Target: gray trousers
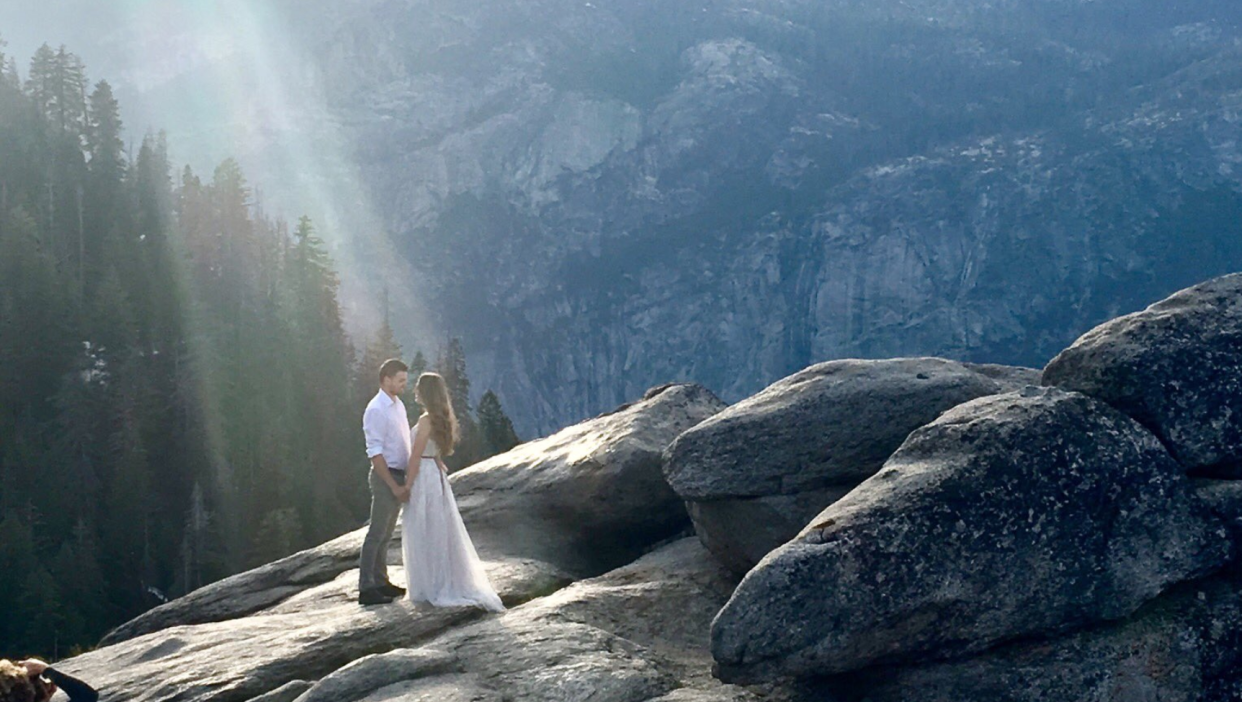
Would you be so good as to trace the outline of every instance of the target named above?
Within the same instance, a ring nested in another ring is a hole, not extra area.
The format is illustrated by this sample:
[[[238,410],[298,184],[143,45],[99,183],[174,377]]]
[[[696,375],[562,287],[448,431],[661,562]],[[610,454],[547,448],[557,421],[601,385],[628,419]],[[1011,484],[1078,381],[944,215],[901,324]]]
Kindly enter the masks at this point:
[[[389,582],[387,574],[387,551],[401,506],[385,482],[380,478],[372,466],[369,473],[369,484],[372,496],[368,531],[364,539],[359,562],[360,573],[359,580],[359,590],[364,591],[375,588]],[[404,472],[393,470],[393,476],[400,484],[404,479]]]

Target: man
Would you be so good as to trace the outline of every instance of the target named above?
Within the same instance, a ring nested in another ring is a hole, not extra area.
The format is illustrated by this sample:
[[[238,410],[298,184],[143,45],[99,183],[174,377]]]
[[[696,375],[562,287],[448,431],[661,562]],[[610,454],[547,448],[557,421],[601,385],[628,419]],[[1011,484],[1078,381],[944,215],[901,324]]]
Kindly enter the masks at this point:
[[[381,365],[379,373],[380,389],[364,411],[363,422],[367,454],[371,464],[369,483],[372,496],[369,526],[360,554],[359,603],[363,605],[384,604],[404,594],[405,590],[390,583],[387,574],[387,551],[397,517],[409,494],[404,486],[406,470],[411,450],[410,429],[406,407],[398,396],[405,390],[408,380],[408,367],[398,359],[389,359]]]

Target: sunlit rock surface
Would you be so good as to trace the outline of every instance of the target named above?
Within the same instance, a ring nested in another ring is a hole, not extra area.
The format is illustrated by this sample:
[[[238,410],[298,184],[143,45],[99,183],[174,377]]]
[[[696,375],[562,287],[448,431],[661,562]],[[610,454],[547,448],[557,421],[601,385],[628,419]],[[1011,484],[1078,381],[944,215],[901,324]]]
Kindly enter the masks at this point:
[[[576,577],[593,576],[633,560],[651,545],[676,534],[690,524],[683,504],[662,478],[661,452],[676,436],[725,407],[721,401],[700,385],[676,384],[652,388],[645,397],[544,439],[526,444],[449,477],[463,518],[481,555],[516,567],[570,572]],[[209,585],[148,612],[110,632],[102,643],[110,644],[173,626],[235,619],[258,611],[285,611],[312,597],[344,602],[356,596],[356,567],[365,527],[320,546]],[[392,572],[400,563],[399,528],[387,557]]]
[[[516,448],[452,475],[452,484],[464,519],[482,553],[495,552],[547,561],[581,577],[595,575],[630,562],[653,543],[674,536],[690,525],[685,507],[664,479],[661,466],[663,449],[680,434],[725,408],[724,403],[704,387],[690,383],[652,388],[639,401]]]

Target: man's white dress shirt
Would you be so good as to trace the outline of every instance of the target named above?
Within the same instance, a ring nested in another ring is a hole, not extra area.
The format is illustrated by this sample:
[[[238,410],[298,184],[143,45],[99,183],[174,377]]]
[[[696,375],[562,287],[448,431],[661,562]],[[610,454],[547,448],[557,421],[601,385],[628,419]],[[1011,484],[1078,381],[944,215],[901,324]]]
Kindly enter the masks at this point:
[[[392,397],[381,389],[367,406],[363,416],[363,427],[366,443],[367,458],[382,454],[388,466],[393,469],[406,470],[411,451],[411,434],[406,407],[399,398]]]

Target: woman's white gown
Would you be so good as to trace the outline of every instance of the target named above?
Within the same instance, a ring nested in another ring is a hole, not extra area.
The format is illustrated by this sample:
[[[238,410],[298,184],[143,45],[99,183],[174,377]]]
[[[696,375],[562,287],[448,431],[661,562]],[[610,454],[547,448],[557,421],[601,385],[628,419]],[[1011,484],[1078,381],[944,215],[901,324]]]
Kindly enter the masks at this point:
[[[505,611],[505,607],[491,585],[459,513],[449,482],[433,457],[439,454],[434,440],[429,439],[423,453],[418,474],[413,483],[409,500],[404,507],[402,540],[403,562],[407,578],[407,597],[413,602],[426,602],[439,607],[474,605],[495,612]]]

